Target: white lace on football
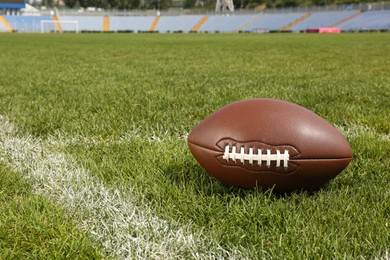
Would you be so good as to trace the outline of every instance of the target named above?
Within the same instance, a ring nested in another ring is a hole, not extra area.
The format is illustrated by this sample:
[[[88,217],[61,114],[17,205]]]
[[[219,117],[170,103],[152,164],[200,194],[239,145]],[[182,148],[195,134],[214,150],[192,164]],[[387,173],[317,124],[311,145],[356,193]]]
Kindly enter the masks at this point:
[[[229,161],[229,159],[235,161],[239,160],[243,164],[245,164],[245,161],[248,161],[250,165],[253,165],[255,161],[261,167],[263,161],[266,162],[266,167],[270,167],[272,161],[276,161],[276,167],[280,167],[281,161],[283,161],[283,166],[288,168],[289,154],[288,150],[284,150],[284,153],[281,153],[279,149],[276,150],[276,154],[271,154],[271,150],[267,149],[265,154],[263,154],[261,149],[257,149],[257,153],[254,153],[253,147],[249,148],[249,153],[245,153],[244,147],[242,147],[238,153],[236,146],[232,146],[231,152],[230,150],[230,146],[226,144],[223,159]]]

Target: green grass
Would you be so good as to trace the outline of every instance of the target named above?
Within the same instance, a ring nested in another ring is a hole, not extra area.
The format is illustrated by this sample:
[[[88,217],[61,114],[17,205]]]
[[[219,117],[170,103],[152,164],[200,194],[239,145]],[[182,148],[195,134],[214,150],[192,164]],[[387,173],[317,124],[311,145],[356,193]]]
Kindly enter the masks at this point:
[[[94,248],[89,238],[78,230],[77,225],[73,222],[72,217],[54,203],[43,197],[34,194],[31,185],[18,174],[1,164],[0,172],[0,259],[61,259],[70,258],[74,259],[80,256],[83,258],[98,258],[102,257],[98,248]]]
[[[42,141],[49,150],[66,154],[111,188],[134,189],[136,194],[155,215],[173,225],[188,224],[195,235],[201,233],[210,241],[214,241],[228,251],[237,250],[242,257],[255,258],[293,259],[342,258],[384,258],[390,249],[390,174],[390,73],[390,34],[292,35],[215,34],[135,35],[98,34],[82,35],[52,35],[9,34],[1,35],[0,56],[0,114],[9,117],[20,129],[20,134]],[[212,178],[195,162],[186,146],[185,135],[202,119],[220,107],[235,101],[254,97],[269,97],[287,100],[304,106],[314,111],[342,130],[354,150],[354,159],[346,170],[317,193],[298,193],[282,196],[260,191],[246,191],[224,186]],[[36,195],[31,185],[7,167],[1,167],[0,179],[13,181],[2,182],[0,192],[0,212],[4,212],[12,208],[12,214],[3,214],[0,229],[0,250],[8,253],[0,257],[16,256],[62,256],[77,244],[76,250],[81,258],[99,257],[100,244],[95,242],[69,219],[67,208],[54,206],[53,202],[41,195]],[[41,237],[48,241],[53,232],[60,243],[41,243]],[[3,238],[14,225],[20,223],[14,235]],[[30,243],[21,243],[27,235],[32,238]],[[12,199],[1,199],[3,194],[8,194]],[[46,225],[53,218],[53,226]],[[39,229],[43,235],[30,229]],[[41,216],[29,219],[28,215]]]

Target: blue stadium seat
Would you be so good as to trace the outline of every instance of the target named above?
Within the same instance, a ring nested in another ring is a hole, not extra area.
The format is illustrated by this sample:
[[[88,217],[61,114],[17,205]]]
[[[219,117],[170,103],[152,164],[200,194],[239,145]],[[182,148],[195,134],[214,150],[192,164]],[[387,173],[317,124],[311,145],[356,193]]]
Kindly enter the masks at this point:
[[[8,32],[8,30],[2,22],[0,22],[0,32]]]
[[[285,14],[264,14],[260,16],[259,17],[259,18],[245,29],[246,30],[250,31],[260,29],[275,30],[279,30],[285,26],[293,22],[299,18],[305,15],[307,13],[289,13]]]
[[[25,32],[40,32],[41,30],[41,21],[44,20],[48,20],[52,21],[52,20],[51,16],[4,16],[5,18],[13,29],[14,31]]]
[[[390,10],[384,10],[382,11],[367,11],[356,17],[340,25],[340,28],[345,31],[366,30],[390,30]]]
[[[103,27],[104,17],[102,16],[60,16],[59,19],[61,21],[78,21],[79,31],[103,31]],[[73,30],[74,25],[67,24],[65,23],[61,23],[61,28],[62,26],[63,31],[69,30]]]
[[[324,12],[312,13],[312,15],[306,19],[297,24],[290,28],[290,30],[297,31],[299,31],[311,28],[320,28],[329,27],[333,24],[349,17],[350,17],[356,13],[355,11],[337,11],[333,12]]]
[[[150,27],[152,24],[155,18],[154,16],[141,16],[129,17],[111,16],[110,19],[110,31],[130,31],[130,30],[135,32],[140,31],[149,31]]]
[[[201,32],[217,32],[215,31],[224,32],[234,32],[236,31],[242,26],[253,18],[253,15],[226,15],[222,16],[209,16],[208,20],[200,27],[198,31]]]
[[[196,24],[201,20],[203,16],[199,16],[193,15],[195,16],[161,16],[159,21],[155,29],[155,30],[163,33],[168,32],[173,32],[178,31],[187,32],[191,31]]]
[[[292,26],[289,30],[298,31],[313,28],[329,27],[337,23],[343,22],[337,26],[342,30],[346,31],[355,30],[390,30],[390,10],[383,11],[367,11],[355,17],[356,11],[347,11],[317,12],[300,22]],[[210,15],[203,25],[197,30],[200,32],[235,32],[239,30],[248,31],[256,31],[279,30],[288,25],[305,15],[307,13],[293,13],[263,14],[260,13],[252,15]],[[109,16],[109,30],[114,32],[121,31],[149,31],[156,17],[154,16]],[[192,30],[201,20],[205,16],[199,15],[182,15],[178,16],[161,16],[154,30],[162,33],[179,31],[188,32]],[[3,16],[15,31],[26,32],[41,32],[41,20],[53,21],[51,16]],[[80,31],[104,31],[104,15],[99,16],[60,16],[59,21],[77,21]],[[62,31],[74,30],[74,25],[65,23],[61,23]],[[0,32],[6,32],[8,31],[4,24],[0,22]],[[344,22],[344,20],[351,18],[351,19]],[[52,26],[54,31],[54,25],[50,25]]]

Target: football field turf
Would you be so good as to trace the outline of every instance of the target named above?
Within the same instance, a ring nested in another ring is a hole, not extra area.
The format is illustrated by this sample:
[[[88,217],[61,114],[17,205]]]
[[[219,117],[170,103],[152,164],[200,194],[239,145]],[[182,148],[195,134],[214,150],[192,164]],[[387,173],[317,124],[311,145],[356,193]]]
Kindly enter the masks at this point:
[[[116,34],[0,34],[0,259],[86,258],[209,259],[390,259],[390,34],[367,34],[315,35],[301,34]],[[339,129],[350,143],[355,155],[347,169],[320,190],[314,193],[300,192],[284,195],[258,190],[242,190],[225,186],[208,175],[195,161],[187,148],[186,137],[193,127],[216,109],[235,101],[256,97],[278,98],[296,103],[314,111]]]

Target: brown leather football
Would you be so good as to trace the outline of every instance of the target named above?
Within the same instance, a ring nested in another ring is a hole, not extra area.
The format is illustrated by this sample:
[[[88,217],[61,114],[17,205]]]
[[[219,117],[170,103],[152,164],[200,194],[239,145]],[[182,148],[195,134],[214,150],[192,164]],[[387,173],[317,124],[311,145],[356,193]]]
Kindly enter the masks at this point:
[[[234,103],[224,107],[209,116],[192,130],[188,138],[188,145],[194,157],[205,170],[223,183],[243,188],[253,188],[258,186],[264,189],[272,188],[276,191],[311,190],[319,188],[344,170],[352,159],[352,151],[350,145],[339,131],[328,122],[313,112],[299,105],[275,99],[251,99]]]

